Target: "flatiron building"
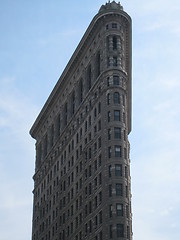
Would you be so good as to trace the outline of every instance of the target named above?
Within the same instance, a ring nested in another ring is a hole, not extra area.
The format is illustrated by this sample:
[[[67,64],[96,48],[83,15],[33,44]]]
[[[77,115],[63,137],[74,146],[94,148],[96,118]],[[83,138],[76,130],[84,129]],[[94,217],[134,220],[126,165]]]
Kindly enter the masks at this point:
[[[31,136],[36,140],[36,153],[33,196],[34,195],[32,233],[32,240],[132,240],[131,188],[129,146],[128,135],[131,130],[131,54],[131,19],[118,2],[109,2],[103,5],[93,19],[50,95],[32,127],[30,131]]]

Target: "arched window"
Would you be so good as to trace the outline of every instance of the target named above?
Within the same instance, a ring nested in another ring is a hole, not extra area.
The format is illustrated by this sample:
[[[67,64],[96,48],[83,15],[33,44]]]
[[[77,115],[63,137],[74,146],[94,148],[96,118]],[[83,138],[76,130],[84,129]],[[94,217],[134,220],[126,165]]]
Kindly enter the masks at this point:
[[[120,104],[120,96],[118,92],[114,92],[114,97],[113,95],[114,103],[115,104]]]
[[[113,50],[117,50],[117,37],[115,36],[113,36]]]

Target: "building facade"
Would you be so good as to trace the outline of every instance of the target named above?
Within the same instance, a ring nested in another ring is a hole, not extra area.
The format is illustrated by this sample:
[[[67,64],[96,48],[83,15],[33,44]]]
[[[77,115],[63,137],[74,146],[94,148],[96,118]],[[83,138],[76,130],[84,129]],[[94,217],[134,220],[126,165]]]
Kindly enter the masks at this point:
[[[33,195],[34,195],[32,232],[32,240],[110,240],[132,240],[132,232],[131,198],[129,145],[128,136],[131,130],[131,20],[120,4],[113,1],[102,5],[98,13],[93,19],[74,53],[40,113],[30,131],[31,136],[36,140],[36,158]]]

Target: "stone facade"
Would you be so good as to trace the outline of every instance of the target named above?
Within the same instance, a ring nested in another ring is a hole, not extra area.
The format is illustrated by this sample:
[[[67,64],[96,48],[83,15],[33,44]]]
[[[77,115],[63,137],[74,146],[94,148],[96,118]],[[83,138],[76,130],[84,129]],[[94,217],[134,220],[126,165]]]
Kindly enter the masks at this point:
[[[36,163],[34,179],[34,195],[33,218],[32,240],[104,240],[113,239],[132,240],[132,232],[131,199],[129,146],[128,135],[131,130],[131,20],[120,4],[114,2],[101,6],[99,13],[95,16],[57,83],[30,131],[31,136],[36,139]]]

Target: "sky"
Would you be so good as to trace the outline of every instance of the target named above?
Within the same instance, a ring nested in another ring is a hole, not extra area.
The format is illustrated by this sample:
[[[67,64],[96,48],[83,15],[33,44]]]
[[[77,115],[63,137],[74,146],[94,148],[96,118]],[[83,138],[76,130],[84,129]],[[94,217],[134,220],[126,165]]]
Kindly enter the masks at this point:
[[[105,0],[68,0],[33,0],[29,1],[19,0],[0,0],[0,193],[0,240],[22,240],[31,239],[32,208],[33,204],[32,198],[35,150],[35,142],[28,133],[37,116],[78,44],[89,24]],[[133,240],[165,240],[180,239],[180,163],[179,159],[180,115],[180,76],[179,72],[180,66],[180,0],[169,1],[165,0],[122,0],[121,3],[132,19],[133,25],[133,43],[132,90],[133,94],[132,123],[132,131],[129,137],[131,145],[131,163],[133,230]]]

